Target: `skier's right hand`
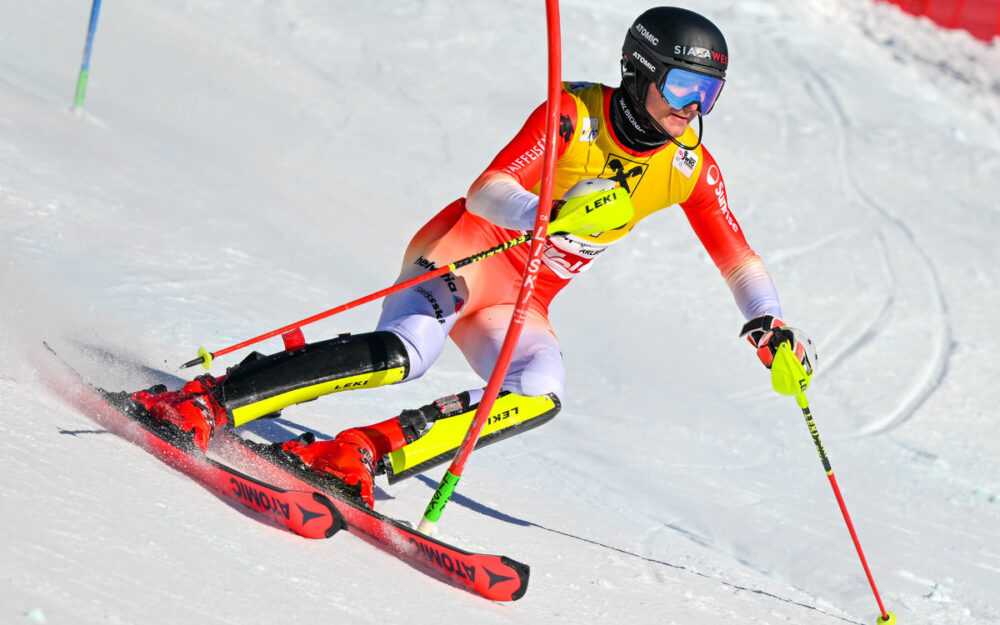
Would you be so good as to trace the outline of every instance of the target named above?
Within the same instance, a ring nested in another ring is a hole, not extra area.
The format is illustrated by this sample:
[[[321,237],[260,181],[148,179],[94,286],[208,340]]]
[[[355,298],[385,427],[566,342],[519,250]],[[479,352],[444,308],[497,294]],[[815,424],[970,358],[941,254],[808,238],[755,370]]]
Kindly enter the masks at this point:
[[[780,318],[771,314],[763,314],[745,323],[740,334],[741,338],[746,338],[757,350],[758,357],[764,365],[770,369],[776,353],[781,344],[788,342],[790,347],[805,369],[807,373],[813,374],[817,361],[817,355],[812,339],[803,331],[797,328],[788,327]]]

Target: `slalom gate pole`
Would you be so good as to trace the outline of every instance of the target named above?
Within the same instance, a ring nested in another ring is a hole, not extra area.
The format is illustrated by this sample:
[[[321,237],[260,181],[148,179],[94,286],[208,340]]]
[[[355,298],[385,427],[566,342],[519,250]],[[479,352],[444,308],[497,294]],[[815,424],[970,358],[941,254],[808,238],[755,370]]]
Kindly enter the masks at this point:
[[[531,233],[526,233],[494,247],[456,261],[405,281],[336,307],[236,344],[211,352],[202,347],[198,351],[198,357],[182,364],[180,368],[186,368],[201,364],[208,370],[214,358],[243,348],[273,337],[295,331],[304,326],[329,317],[437,277],[511,249],[533,239]]]
[[[807,372],[792,350],[788,341],[780,345],[771,366],[773,388],[780,394],[794,396],[804,416],[815,446],[827,475],[845,522],[854,544],[880,612],[877,623],[881,625],[895,625],[897,621],[895,614],[886,611],[876,585],[834,474],[832,467],[821,440],[809,406],[805,392],[813,375]]]
[[[77,83],[73,109],[79,115],[82,111],[87,84],[89,76],[90,59],[100,11],[101,4],[101,0],[93,0],[90,16],[88,31],[80,70]]]
[[[434,530],[460,478],[498,395],[523,328],[533,294],[545,242],[552,203],[553,183],[557,156],[555,138],[560,118],[559,104],[561,95],[561,45],[558,0],[545,0],[548,41],[548,92],[541,187],[532,243],[515,308],[496,363],[474,417],[463,441],[428,505],[417,529],[427,535]]]

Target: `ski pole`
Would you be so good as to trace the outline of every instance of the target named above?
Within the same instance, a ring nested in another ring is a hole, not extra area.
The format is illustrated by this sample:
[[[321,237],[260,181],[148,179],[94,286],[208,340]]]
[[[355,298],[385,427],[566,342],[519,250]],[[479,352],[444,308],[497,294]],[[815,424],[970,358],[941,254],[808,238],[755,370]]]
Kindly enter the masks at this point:
[[[201,364],[208,370],[214,358],[273,337],[291,332],[304,326],[385,296],[405,289],[503,252],[539,237],[542,241],[547,234],[543,231],[539,234],[536,228],[536,233],[527,232],[487,250],[482,251],[358,299],[225,348],[210,352],[203,347],[198,348],[198,357],[183,364],[181,369]],[[614,230],[623,226],[632,218],[632,205],[612,202],[594,206],[586,205],[585,223],[596,231]],[[580,213],[572,213],[552,220],[550,235],[568,233],[580,227]]]
[[[434,530],[446,505],[454,491],[499,393],[523,327],[534,291],[534,285],[540,265],[552,202],[552,191],[556,161],[555,135],[560,119],[559,107],[561,63],[558,0],[545,0],[548,37],[548,94],[541,183],[538,209],[534,226],[534,236],[514,311],[498,357],[472,422],[452,462],[431,499],[418,526],[418,530],[427,536]]]
[[[73,110],[79,115],[82,111],[85,94],[89,76],[90,59],[101,5],[101,0],[93,0],[85,46],[75,94]]]
[[[198,357],[182,364],[180,368],[186,368],[201,364],[208,370],[214,358],[232,352],[273,337],[292,331],[307,325],[421,283],[474,263],[522,244],[532,239],[532,233],[525,233],[499,245],[432,270],[426,273],[309,317],[236,344],[211,352],[202,347],[198,348]]]
[[[805,392],[809,385],[813,373],[807,372],[792,350],[789,342],[785,341],[779,347],[771,366],[772,384],[775,391],[783,395],[794,396],[804,416],[809,430],[841,511],[880,611],[877,621],[878,625],[895,625],[897,621],[895,614],[886,611],[876,585],[834,474],[832,467],[821,440],[811,412]]]

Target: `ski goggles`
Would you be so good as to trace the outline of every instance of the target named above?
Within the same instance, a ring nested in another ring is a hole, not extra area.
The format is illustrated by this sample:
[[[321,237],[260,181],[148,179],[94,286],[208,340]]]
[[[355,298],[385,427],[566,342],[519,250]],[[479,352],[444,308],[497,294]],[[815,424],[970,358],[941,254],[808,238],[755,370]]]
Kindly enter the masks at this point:
[[[724,85],[724,79],[698,73],[675,67],[670,67],[658,87],[663,97],[672,108],[679,110],[693,103],[698,103],[702,114],[708,114],[714,105]]]

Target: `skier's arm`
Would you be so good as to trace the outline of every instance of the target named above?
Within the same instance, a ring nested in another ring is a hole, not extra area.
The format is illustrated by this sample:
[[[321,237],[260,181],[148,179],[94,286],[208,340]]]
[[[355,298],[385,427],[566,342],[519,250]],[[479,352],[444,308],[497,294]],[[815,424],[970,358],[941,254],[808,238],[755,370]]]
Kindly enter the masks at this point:
[[[729,286],[739,309],[746,319],[752,319],[766,313],[781,317],[780,301],[773,283],[761,259],[749,246],[737,221],[730,211],[724,184],[719,168],[708,151],[703,148],[702,156],[703,162],[699,178],[691,194],[681,205],[693,229]]]
[[[503,148],[486,169],[472,184],[466,197],[466,207],[469,211],[502,227],[517,230],[529,230],[533,228],[538,206],[538,196],[530,191],[541,179],[544,149],[546,106],[543,102],[530,116],[516,136]],[[561,122],[556,141],[557,155],[563,155],[576,127],[577,112],[575,99],[564,91],[561,96],[560,105]]]
[[[526,189],[512,176],[502,172],[489,172],[479,177],[468,192],[466,203],[466,208],[471,212],[504,228],[519,230],[531,230],[534,226],[539,197]]]

